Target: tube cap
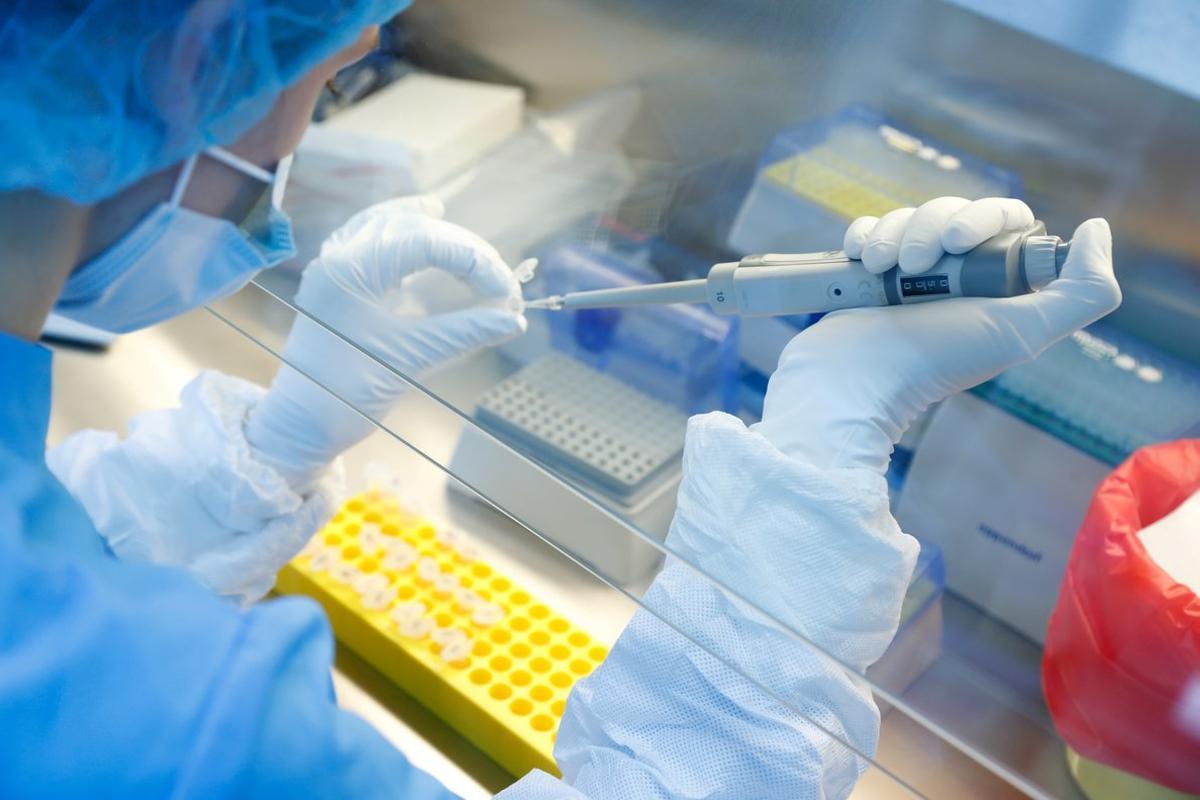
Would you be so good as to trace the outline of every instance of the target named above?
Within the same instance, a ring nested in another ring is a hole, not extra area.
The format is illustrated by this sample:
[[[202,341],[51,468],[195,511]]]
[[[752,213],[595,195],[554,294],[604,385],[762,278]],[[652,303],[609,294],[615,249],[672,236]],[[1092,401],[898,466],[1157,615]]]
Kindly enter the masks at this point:
[[[1026,280],[1033,291],[1041,290],[1058,276],[1058,268],[1056,262],[1056,250],[1061,240],[1057,236],[1047,235],[1032,235],[1026,238],[1023,248],[1023,269]]]

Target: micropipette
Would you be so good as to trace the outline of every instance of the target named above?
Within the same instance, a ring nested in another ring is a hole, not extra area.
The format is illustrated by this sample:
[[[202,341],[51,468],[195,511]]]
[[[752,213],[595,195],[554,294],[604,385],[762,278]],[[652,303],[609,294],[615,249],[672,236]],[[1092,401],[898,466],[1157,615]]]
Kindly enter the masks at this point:
[[[708,303],[715,312],[722,315],[765,316],[826,312],[844,308],[909,304],[956,297],[1011,297],[1039,290],[1059,276],[1071,243],[1049,234],[1040,220],[1024,230],[1001,233],[963,254],[944,254],[930,270],[920,274],[905,274],[897,266],[880,274],[871,273],[860,262],[839,251],[798,254],[764,254],[747,256],[738,262],[718,263],[711,268],[707,278],[568,293],[527,301],[526,309],[563,310],[677,303]]]

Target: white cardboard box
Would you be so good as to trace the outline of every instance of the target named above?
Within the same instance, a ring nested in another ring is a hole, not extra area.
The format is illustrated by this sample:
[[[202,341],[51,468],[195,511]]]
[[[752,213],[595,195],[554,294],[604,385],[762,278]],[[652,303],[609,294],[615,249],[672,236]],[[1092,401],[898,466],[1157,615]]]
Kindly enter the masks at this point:
[[[378,152],[379,141],[401,145],[404,162],[412,174],[418,190],[425,191],[468,166],[520,128],[524,103],[524,91],[516,87],[462,80],[421,73],[412,73],[329,118],[323,127],[338,132],[346,142],[358,137],[373,141],[366,152]]]
[[[896,508],[896,518],[907,533],[940,546],[946,561],[946,587],[1038,642],[1043,642],[1048,618],[1055,605],[1069,554],[1095,488],[1112,468],[971,394],[962,394],[945,401],[932,418],[920,442]]]

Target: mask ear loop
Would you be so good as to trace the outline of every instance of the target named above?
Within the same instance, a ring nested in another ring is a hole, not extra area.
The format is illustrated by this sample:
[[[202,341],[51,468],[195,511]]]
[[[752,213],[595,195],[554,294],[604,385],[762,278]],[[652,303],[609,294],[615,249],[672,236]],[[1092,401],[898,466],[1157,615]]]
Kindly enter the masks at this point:
[[[275,181],[275,175],[261,167],[246,160],[225,149],[217,147],[211,147],[204,151],[206,155],[234,169],[269,185]]]
[[[284,195],[289,178],[294,158],[294,154],[288,154],[279,161],[276,167],[271,190],[271,200],[272,206],[276,209],[282,209]]]
[[[173,209],[179,208],[197,161],[197,155],[192,155],[186,159],[177,178],[169,200],[170,207]]]
[[[273,174],[261,167],[246,160],[227,150],[217,147],[212,147],[205,151],[206,155],[232,168],[271,186],[271,205],[277,209],[282,207],[283,196],[293,159],[293,154],[289,154],[280,159]]]

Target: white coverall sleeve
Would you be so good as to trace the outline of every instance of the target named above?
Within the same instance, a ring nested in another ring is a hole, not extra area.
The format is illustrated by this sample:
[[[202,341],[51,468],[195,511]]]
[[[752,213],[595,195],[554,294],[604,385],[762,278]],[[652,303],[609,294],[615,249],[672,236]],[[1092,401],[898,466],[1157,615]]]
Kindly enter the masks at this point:
[[[331,513],[342,482],[339,464],[300,496],[278,472],[256,457],[243,432],[244,420],[265,394],[256,384],[207,370],[182,389],[179,407],[145,413],[130,421],[125,440],[111,432],[88,430],[74,434],[46,454],[49,468],[86,510],[113,553],[123,560],[150,562],[183,567],[218,594],[236,597],[244,603],[259,599],[272,587],[277,571],[296,554]]]
[[[829,733],[864,755],[874,755],[880,714],[864,681],[768,623],[684,564],[672,560],[643,599],[652,612],[640,609],[600,668],[576,686],[569,698],[554,752],[565,782],[535,772],[498,796],[506,800],[665,798],[846,798],[867,766],[865,760]],[[881,656],[897,631],[901,605],[920,546],[901,531],[889,512],[885,479],[866,469],[820,469],[781,454],[770,442],[729,415],[716,413],[694,418],[689,426],[678,506],[668,540],[671,550],[692,560],[858,674]],[[688,642],[672,626],[685,631],[703,647]],[[756,681],[785,702],[759,689]],[[737,666],[737,672],[709,653]]]

